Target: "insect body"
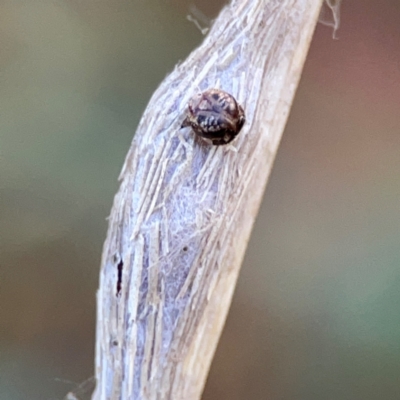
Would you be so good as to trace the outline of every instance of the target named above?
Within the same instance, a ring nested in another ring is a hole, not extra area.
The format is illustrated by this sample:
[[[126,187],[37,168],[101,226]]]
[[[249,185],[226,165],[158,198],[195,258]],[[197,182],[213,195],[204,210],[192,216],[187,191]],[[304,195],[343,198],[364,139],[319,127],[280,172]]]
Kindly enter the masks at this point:
[[[182,123],[181,128],[190,126],[197,136],[211,140],[214,145],[223,145],[232,141],[239,133],[245,121],[244,109],[239,105],[233,96],[226,92],[218,89],[209,89],[194,96],[189,102],[186,118]]]

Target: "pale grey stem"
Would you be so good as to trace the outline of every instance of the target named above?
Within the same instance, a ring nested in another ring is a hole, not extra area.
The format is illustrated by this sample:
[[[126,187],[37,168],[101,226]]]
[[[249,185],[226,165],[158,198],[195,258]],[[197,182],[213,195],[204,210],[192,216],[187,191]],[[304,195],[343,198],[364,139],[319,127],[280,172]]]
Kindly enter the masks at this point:
[[[92,400],[117,400],[147,399],[195,400],[200,398],[207,374],[228,310],[241,263],[290,108],[319,12],[322,0],[233,0],[220,14],[202,45],[171,73],[155,92],[142,118],[120,176],[121,186],[115,198],[109,221],[109,229],[103,252],[98,295],[95,375],[98,383]],[[189,128],[180,129],[189,98],[197,92],[209,88],[220,88],[232,94],[245,109],[246,122],[240,134],[231,144],[219,147],[198,142]]]

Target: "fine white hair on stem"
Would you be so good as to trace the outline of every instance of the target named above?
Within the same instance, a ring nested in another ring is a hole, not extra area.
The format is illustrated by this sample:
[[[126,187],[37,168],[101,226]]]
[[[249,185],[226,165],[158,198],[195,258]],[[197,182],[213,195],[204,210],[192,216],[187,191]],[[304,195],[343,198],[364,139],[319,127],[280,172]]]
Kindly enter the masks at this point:
[[[191,4],[189,8],[190,13],[186,17],[189,21],[194,23],[196,27],[200,30],[203,36],[204,35],[209,31],[210,27],[212,21],[202,12],[199,9],[195,4]]]
[[[332,35],[335,40],[337,38],[336,34],[340,26],[340,7],[342,0],[325,0],[325,1],[322,7],[318,22],[333,28],[333,33]]]

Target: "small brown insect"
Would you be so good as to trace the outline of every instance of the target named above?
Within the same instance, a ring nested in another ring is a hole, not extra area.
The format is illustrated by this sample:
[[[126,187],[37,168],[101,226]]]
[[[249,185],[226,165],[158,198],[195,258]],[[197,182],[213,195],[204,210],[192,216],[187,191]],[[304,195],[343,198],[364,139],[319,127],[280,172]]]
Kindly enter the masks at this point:
[[[239,133],[245,121],[244,109],[239,105],[233,96],[219,89],[208,89],[202,93],[195,95],[189,102],[187,115],[181,126],[181,128],[190,126],[197,136],[211,140],[214,145],[223,145],[232,141]]]

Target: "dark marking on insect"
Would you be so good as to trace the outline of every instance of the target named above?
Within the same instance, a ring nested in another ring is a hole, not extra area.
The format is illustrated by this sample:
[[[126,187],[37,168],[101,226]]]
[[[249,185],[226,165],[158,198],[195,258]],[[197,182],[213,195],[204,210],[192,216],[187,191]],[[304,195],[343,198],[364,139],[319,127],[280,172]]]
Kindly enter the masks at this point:
[[[223,145],[232,141],[239,133],[245,122],[245,117],[243,108],[239,105],[234,97],[227,92],[217,89],[209,89],[194,96],[189,102],[187,113],[186,117],[182,123],[181,128],[187,127],[191,127],[195,134],[199,137],[211,140],[214,145]]]

